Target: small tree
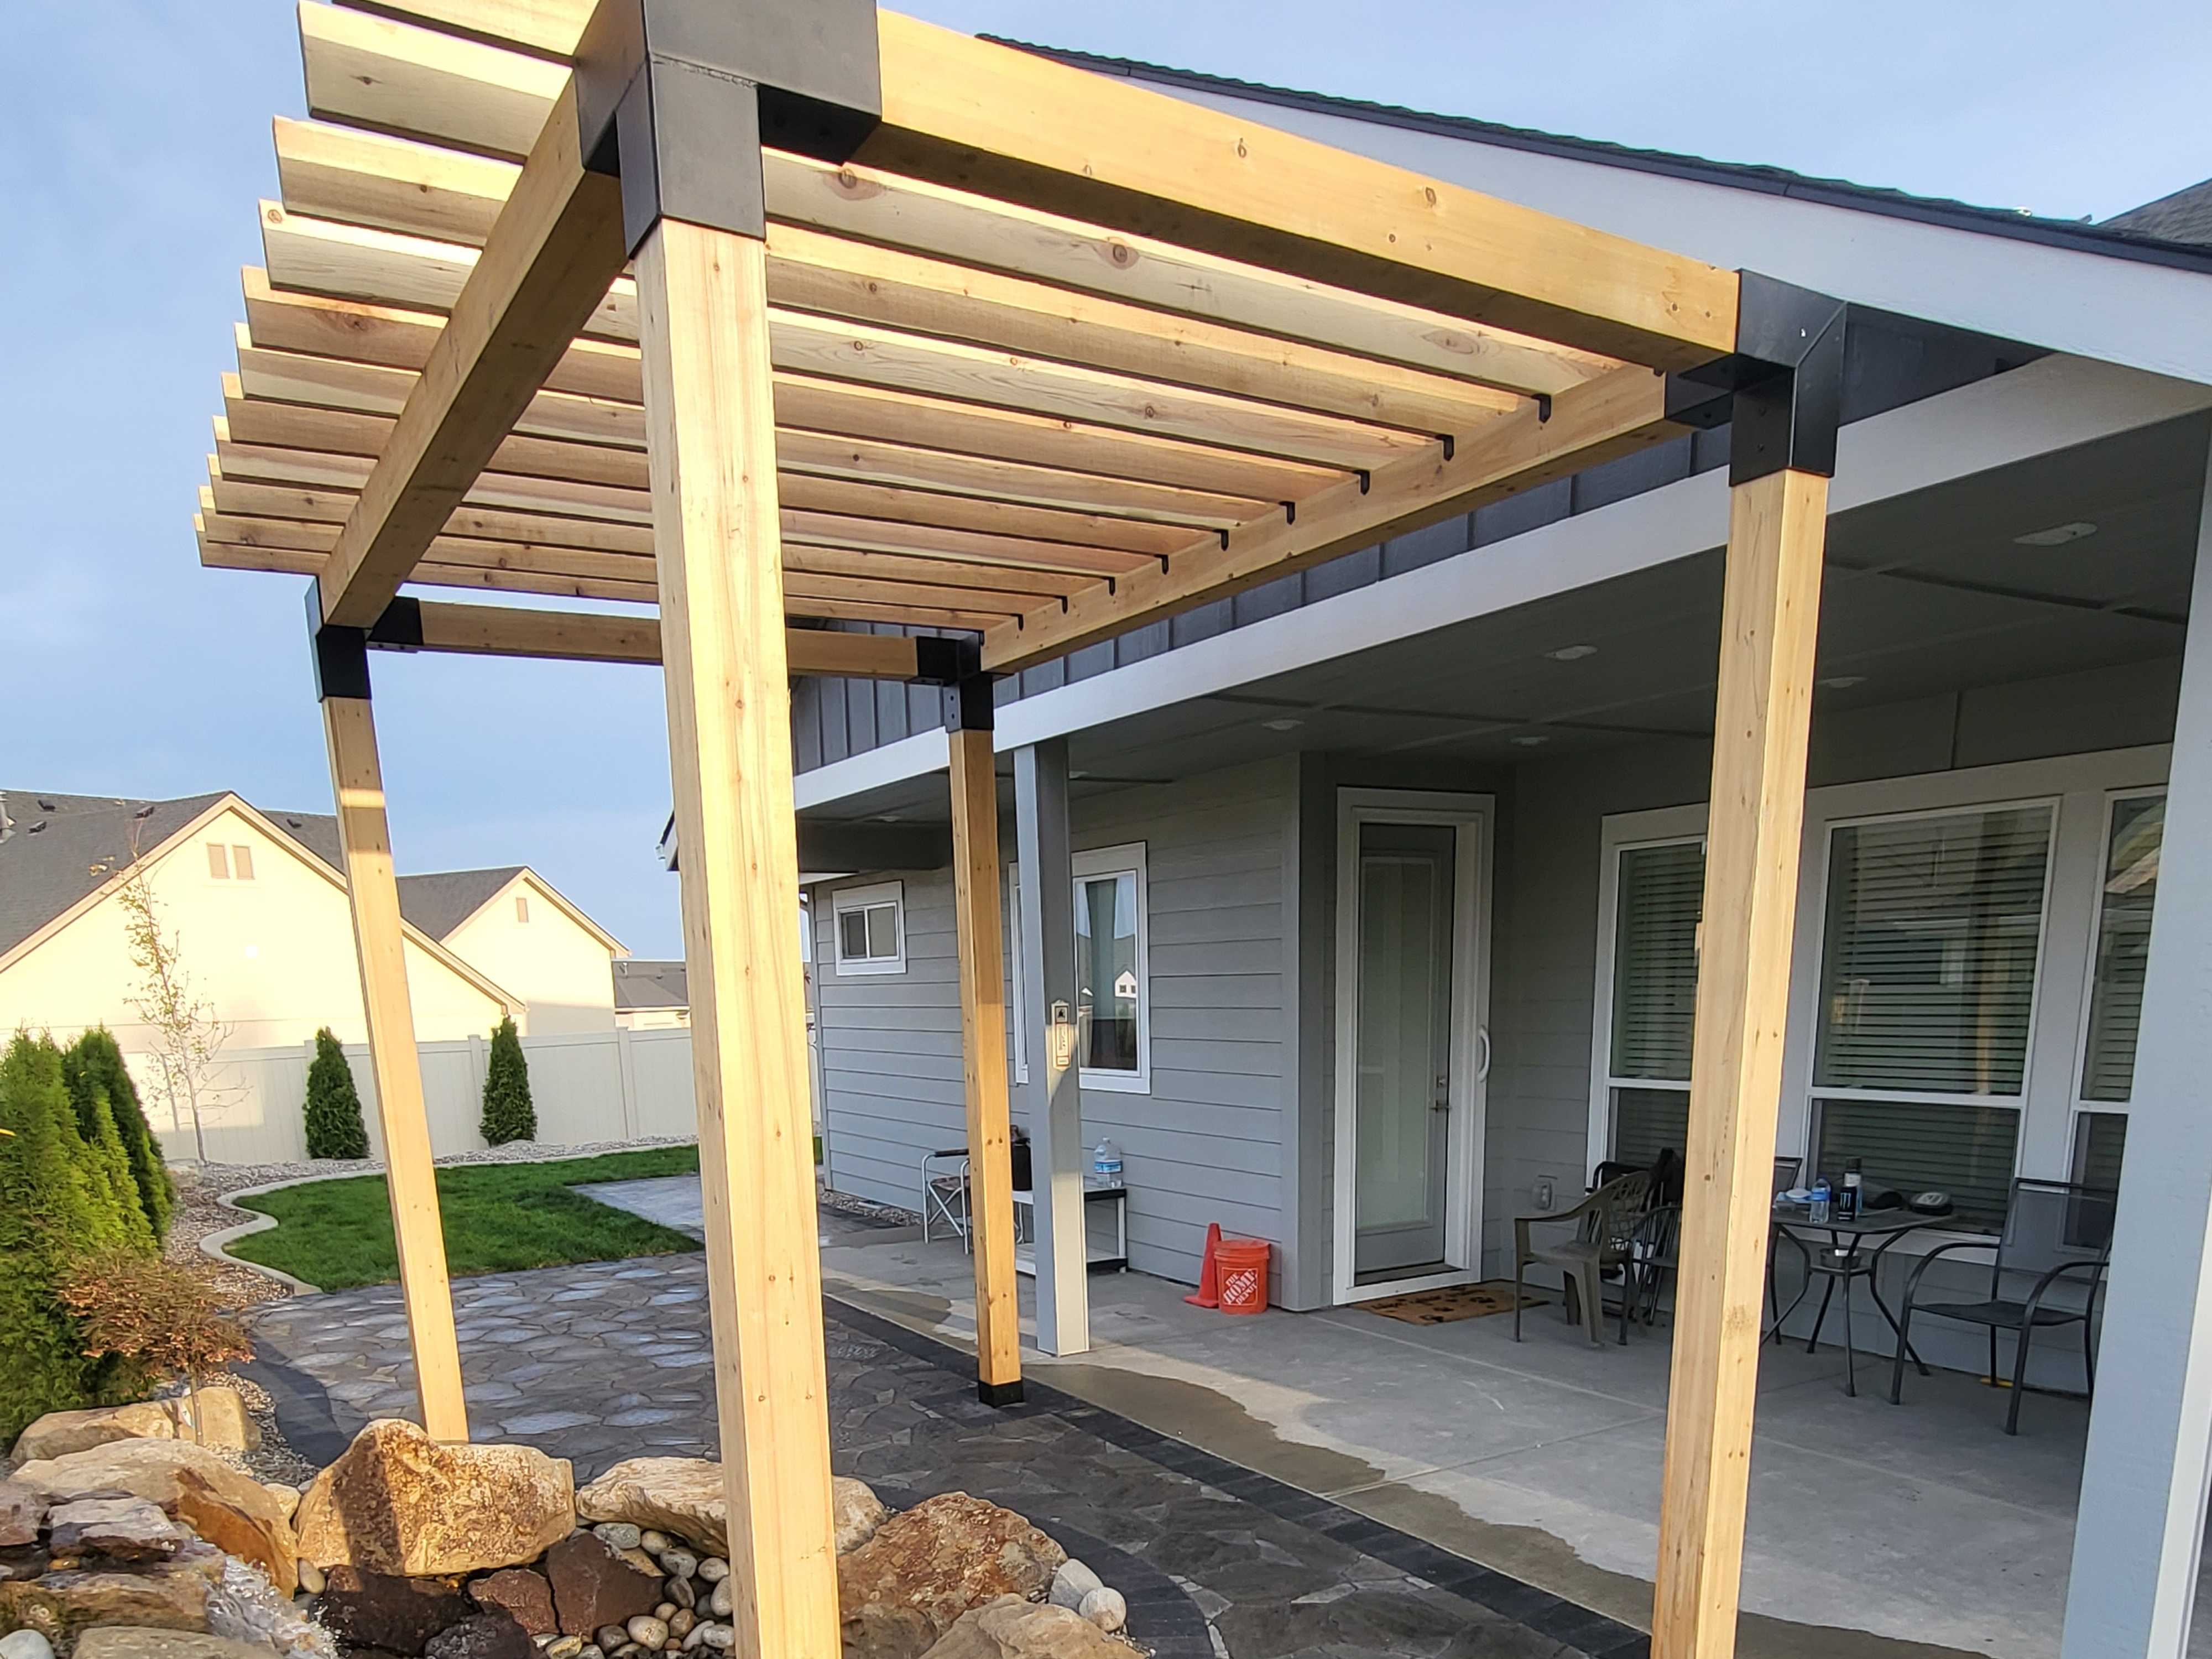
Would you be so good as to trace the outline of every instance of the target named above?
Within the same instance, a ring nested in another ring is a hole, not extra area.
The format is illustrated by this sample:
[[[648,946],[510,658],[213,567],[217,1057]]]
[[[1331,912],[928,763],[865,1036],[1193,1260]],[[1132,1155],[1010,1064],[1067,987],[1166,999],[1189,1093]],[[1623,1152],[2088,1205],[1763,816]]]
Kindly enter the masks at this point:
[[[138,856],[134,836],[133,858],[116,897],[123,910],[131,959],[143,975],[139,991],[129,1004],[152,1031],[156,1044],[151,1052],[161,1091],[174,1114],[181,1104],[192,1127],[196,1158],[204,1164],[207,1154],[199,1108],[209,1092],[229,1028],[215,1018],[211,1004],[199,995],[181,960],[179,936],[165,930],[144,860]]]
[[[315,1034],[315,1056],[307,1073],[304,1113],[307,1148],[311,1158],[363,1158],[369,1152],[357,1087],[340,1043],[328,1026]]]
[[[174,1200],[173,1188],[158,1142],[145,1119],[137,1091],[115,1038],[102,1026],[85,1031],[64,1054],[64,1075],[78,1115],[80,1133],[89,1137],[95,1133],[94,1100],[104,1097],[125,1156],[143,1211],[156,1241],[165,1237]]]
[[[202,1381],[216,1366],[252,1358],[253,1347],[243,1330],[221,1310],[216,1287],[204,1271],[123,1249],[88,1255],[76,1262],[60,1286],[61,1303],[76,1317],[86,1356],[118,1362],[140,1376],[157,1381],[185,1380],[191,1399],[191,1415],[196,1436],[204,1419],[198,1395]]]
[[[77,1253],[98,1230],[80,1172],[82,1148],[57,1050],[51,1042],[18,1032],[0,1061],[0,1443],[10,1443],[23,1426],[47,1411],[82,1407],[94,1399],[94,1373],[58,1290]]]
[[[516,1140],[535,1140],[538,1124],[531,1096],[526,1062],[512,1016],[504,1016],[492,1035],[484,1087],[480,1133],[488,1144],[496,1146]]]

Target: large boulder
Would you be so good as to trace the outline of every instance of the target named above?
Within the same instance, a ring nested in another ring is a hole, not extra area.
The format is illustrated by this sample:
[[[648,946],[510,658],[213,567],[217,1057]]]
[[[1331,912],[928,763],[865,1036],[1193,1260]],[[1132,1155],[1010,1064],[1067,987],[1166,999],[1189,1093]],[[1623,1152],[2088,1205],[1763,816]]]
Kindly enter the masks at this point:
[[[40,1632],[64,1653],[77,1632],[96,1626],[118,1625],[201,1632],[207,1630],[210,1586],[205,1576],[194,1572],[68,1571],[50,1572],[42,1577],[0,1583],[0,1626],[31,1628]]]
[[[320,1567],[345,1565],[392,1576],[453,1575],[532,1562],[572,1531],[575,1498],[571,1465],[527,1445],[441,1444],[410,1421],[380,1419],[364,1428],[344,1453],[317,1478],[301,1501],[295,1518],[300,1555]]]
[[[259,1448],[261,1434],[236,1389],[225,1385],[209,1385],[163,1402],[176,1420],[175,1437],[222,1450],[249,1450]]]
[[[187,1535],[173,1522],[159,1505],[143,1498],[113,1499],[85,1498],[54,1505],[48,1515],[51,1549],[57,1555],[101,1557],[120,1561],[167,1560],[177,1555]]]
[[[721,1465],[714,1460],[685,1457],[642,1457],[618,1463],[576,1493],[577,1512],[584,1519],[597,1522],[624,1522],[675,1534],[718,1557],[728,1553],[727,1512]],[[867,1541],[885,1509],[865,1482],[842,1476],[832,1479],[833,1520],[836,1553],[842,1555]]]
[[[927,1652],[926,1659],[1128,1659],[1132,1650],[1069,1609],[1055,1605],[1036,1605],[1009,1595],[963,1614]]]
[[[1050,1538],[1012,1511],[960,1492],[935,1497],[883,1521],[869,1541],[838,1561],[839,1600],[848,1659],[917,1659],[965,1613],[1007,1595],[1030,1600],[1044,1596],[1066,1554]]]
[[[330,1569],[325,1587],[313,1605],[313,1617],[348,1649],[374,1649],[390,1654],[420,1655],[432,1637],[480,1612],[453,1577],[410,1578],[369,1572],[339,1565]]]
[[[213,1384],[197,1390],[197,1407],[191,1395],[164,1400],[46,1413],[21,1431],[13,1454],[19,1462],[46,1460],[129,1439],[189,1440],[217,1449],[240,1450],[258,1447],[260,1436],[235,1389]]]
[[[296,1562],[301,1553],[289,1522],[266,1488],[210,1451],[191,1443],[136,1438],[102,1445],[59,1457],[26,1463],[15,1473],[14,1480],[52,1502],[87,1494],[122,1492],[152,1502],[208,1541],[262,1568],[279,1593],[289,1596],[297,1587]]]
[[[631,1617],[649,1613],[662,1599],[661,1576],[647,1557],[642,1568],[627,1558],[642,1552],[617,1550],[611,1541],[592,1533],[579,1533],[547,1551],[542,1566],[550,1583],[556,1622],[561,1632],[588,1638],[603,1626],[624,1626]]]

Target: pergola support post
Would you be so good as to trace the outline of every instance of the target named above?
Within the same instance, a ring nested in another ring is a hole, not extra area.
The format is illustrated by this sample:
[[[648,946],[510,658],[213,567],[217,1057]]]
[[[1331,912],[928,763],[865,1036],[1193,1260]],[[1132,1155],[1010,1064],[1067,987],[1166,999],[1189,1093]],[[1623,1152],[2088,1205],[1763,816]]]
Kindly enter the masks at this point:
[[[2179,1659],[2189,1649],[2212,1469],[2212,1118],[2203,1110],[2203,1033],[2212,1024],[2212,841],[2196,831],[2212,822],[2212,468],[2208,466],[2135,1066],[2100,1347],[2128,1357],[2124,1364],[2099,1367],[2080,1497],[2062,1650],[2063,1659]]]
[[[1029,1078],[1026,1097],[1032,1152],[1036,1342],[1040,1352],[1059,1357],[1090,1349],[1087,1253],[1073,882],[1067,799],[1067,750],[1065,739],[1053,739],[1015,750],[1018,851],[1022,901],[1019,971],[1024,974]]]
[[[1023,1399],[1015,1261],[1001,895],[991,678],[978,672],[944,688],[948,744],[969,1188],[968,1202],[975,1288],[978,1395],[996,1407]]]
[[[321,702],[386,1168],[386,1180],[422,1427],[436,1441],[466,1442],[469,1432],[431,1145],[404,958],[404,941],[371,701],[365,630],[319,623],[319,595],[311,587],[308,594],[319,699]]]
[[[1726,1659],[1735,1652],[1771,1188],[1771,1176],[1784,1042],[1829,478],[1833,468],[1844,354],[1844,307],[1836,301],[1747,275],[1739,353],[1714,374],[1733,398],[1670,388],[1670,402],[1731,421],[1731,506],[1721,637],[1677,1292],[1653,1622],[1653,1659]]]

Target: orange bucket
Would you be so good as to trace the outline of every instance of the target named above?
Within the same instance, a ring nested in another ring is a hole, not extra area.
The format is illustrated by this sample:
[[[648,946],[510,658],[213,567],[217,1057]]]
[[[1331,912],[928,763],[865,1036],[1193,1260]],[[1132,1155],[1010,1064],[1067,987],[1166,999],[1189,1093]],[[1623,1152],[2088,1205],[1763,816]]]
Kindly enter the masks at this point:
[[[1224,1237],[1217,1250],[1219,1310],[1226,1314],[1252,1315],[1265,1311],[1268,1305],[1268,1275],[1272,1245],[1265,1240]]]

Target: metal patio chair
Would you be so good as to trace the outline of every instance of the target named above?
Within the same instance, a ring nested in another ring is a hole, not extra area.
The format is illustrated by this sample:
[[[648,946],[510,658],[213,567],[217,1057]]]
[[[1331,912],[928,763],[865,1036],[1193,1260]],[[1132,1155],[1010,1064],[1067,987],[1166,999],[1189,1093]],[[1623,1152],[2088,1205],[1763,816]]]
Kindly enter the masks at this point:
[[[1602,1283],[1608,1273],[1622,1279],[1620,1341],[1625,1344],[1637,1294],[1631,1273],[1636,1236],[1648,1212],[1655,1179],[1651,1170],[1637,1170],[1607,1182],[1572,1209],[1561,1213],[1516,1218],[1514,1340],[1522,1340],[1522,1294],[1528,1265],[1544,1265],[1561,1269],[1565,1279],[1565,1311],[1571,1323],[1579,1316],[1594,1346],[1602,1345]],[[1531,1230],[1537,1225],[1571,1225],[1575,1228],[1571,1238],[1543,1246],[1534,1243]]]
[[[1898,1349],[1893,1364],[1891,1401],[1899,1404],[1911,1322],[1917,1313],[1985,1326],[1990,1337],[1990,1386],[1997,1386],[1998,1330],[2014,1332],[2015,1349],[2005,1432],[2016,1435],[2032,1337],[2037,1330],[2077,1322],[2082,1328],[2086,1394],[2094,1394],[2095,1362],[2091,1321],[2108,1260],[2117,1197],[2110,1189],[2024,1177],[2014,1181],[2003,1230],[1996,1239],[1954,1240],[1928,1251],[1908,1279],[1900,1314]],[[1948,1254],[1969,1250],[1992,1251],[1989,1298],[1973,1302],[1918,1302],[1921,1282],[1931,1264]],[[2070,1278],[2086,1286],[2079,1305],[2048,1299],[2054,1288]],[[2006,1294],[2024,1288],[2024,1297]]]

